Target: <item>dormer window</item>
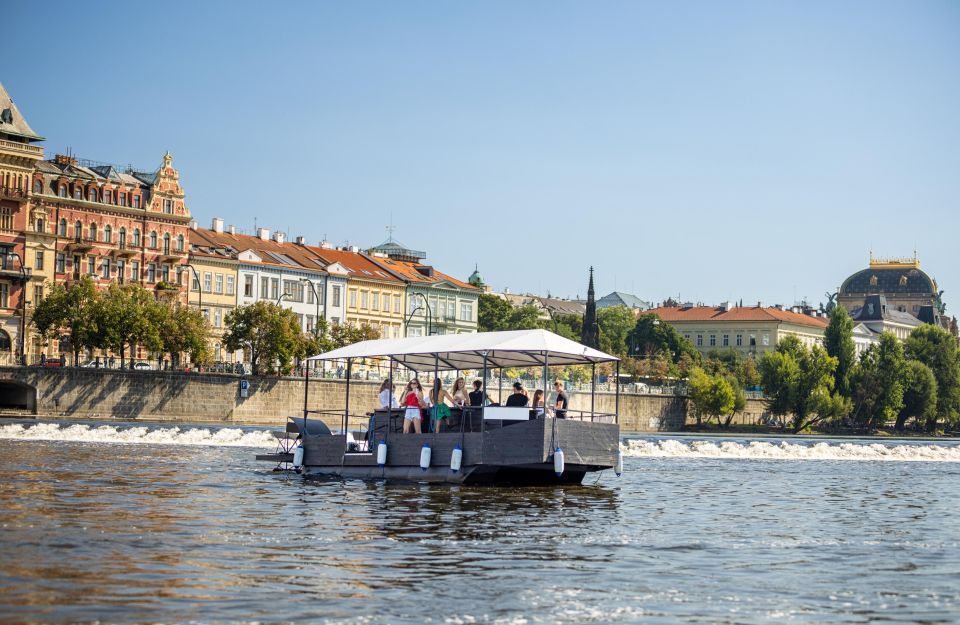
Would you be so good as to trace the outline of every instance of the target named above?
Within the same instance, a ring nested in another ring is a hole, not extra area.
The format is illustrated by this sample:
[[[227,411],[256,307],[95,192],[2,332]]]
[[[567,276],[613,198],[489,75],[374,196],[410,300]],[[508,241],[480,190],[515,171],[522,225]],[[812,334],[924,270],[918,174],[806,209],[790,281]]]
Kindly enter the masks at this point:
[[[127,200],[127,195],[125,192],[121,192],[120,194],[119,192],[119,204],[122,206],[126,206]]]
[[[41,180],[36,180],[34,183],[34,188],[33,186],[34,193],[42,193],[43,188],[43,184]]]
[[[140,208],[140,196],[133,196],[133,208]]]
[[[97,189],[95,188],[90,188],[88,191],[88,201],[93,202],[97,202],[98,200],[98,196]]]
[[[81,187],[77,186],[74,190],[74,199],[82,200],[83,198],[83,192]]]
[[[68,197],[67,194],[67,187],[64,183],[59,186],[59,191],[58,193],[59,197],[64,198]]]
[[[878,282],[878,279],[876,275],[872,275],[870,279],[870,285],[873,286],[877,286]]]
[[[173,214],[173,201],[169,199],[163,199],[163,212],[167,214]]]
[[[110,190],[105,190],[104,193],[104,203],[112,203],[112,191]]]

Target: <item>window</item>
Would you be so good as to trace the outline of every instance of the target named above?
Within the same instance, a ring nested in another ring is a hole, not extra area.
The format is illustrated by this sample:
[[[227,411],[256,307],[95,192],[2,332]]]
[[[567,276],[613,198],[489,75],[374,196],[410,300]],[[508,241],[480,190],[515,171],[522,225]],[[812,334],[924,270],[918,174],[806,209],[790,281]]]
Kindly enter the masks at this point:
[[[65,219],[60,219],[58,226],[58,230],[57,234],[61,237],[67,237],[67,224]]]
[[[314,327],[314,322],[315,318],[314,315],[307,314],[306,317],[306,329],[305,327],[306,332],[312,332]]]
[[[212,278],[212,274],[209,272],[204,272],[203,277],[203,288],[204,292],[211,293]]]
[[[235,277],[229,274],[226,279],[226,295],[235,295]]]
[[[103,235],[103,241],[106,243],[112,243],[112,229],[110,225],[105,225]]]
[[[360,308],[364,310],[368,309],[368,295],[369,295],[367,291],[361,291],[360,294],[361,305]]]
[[[283,280],[283,292],[289,301],[298,302],[303,302],[304,298],[304,284],[298,280]]]
[[[749,337],[749,346],[751,347],[755,347],[756,345],[756,336],[751,334]]]
[[[762,341],[764,346],[769,346],[770,342],[770,338],[768,333],[764,333],[762,337]]]
[[[133,247],[139,247],[142,245],[141,240],[141,233],[138,228],[133,231]]]
[[[108,280],[111,278],[111,266],[109,257],[103,257],[101,264],[101,274],[103,279]]]
[[[126,206],[127,202],[127,194],[124,192],[120,192],[119,195],[119,204],[122,206]]]
[[[59,191],[58,193],[59,197],[64,198],[68,197],[67,192],[67,186],[63,184],[62,183],[59,187]]]
[[[82,223],[78,220],[76,220],[74,228],[74,235],[76,242],[80,242],[82,237]]]
[[[703,335],[698,333],[697,337],[696,344],[699,348],[703,346]]]
[[[169,283],[170,281],[170,265],[164,264],[161,271],[161,281]]]
[[[173,204],[172,200],[168,199],[163,199],[163,212],[167,214],[173,214]]]
[[[460,320],[463,321],[468,321],[468,322],[473,320],[473,308],[472,303],[466,302],[461,302],[461,309]]]
[[[349,291],[349,307],[355,309],[357,305],[357,292],[354,288]]]
[[[184,238],[182,234],[178,235],[177,236],[176,249],[179,253],[184,251]]]
[[[171,238],[169,233],[164,233],[163,238],[163,252],[166,256],[170,254],[170,250]]]
[[[41,217],[36,220],[35,225],[35,231],[39,233],[45,233],[46,230],[45,225],[45,221],[43,217]]]
[[[156,231],[151,231],[149,238],[149,247],[152,249],[156,249],[158,246],[158,236]]]
[[[724,336],[723,334],[723,340],[722,344],[725,348],[729,346],[729,335],[725,334]]]
[[[196,291],[200,291],[200,286],[199,277],[197,273],[193,273],[191,284],[191,290]]]
[[[92,255],[88,257],[88,272],[91,276],[96,274],[96,257]]]
[[[93,222],[89,225],[88,232],[88,239],[92,241],[97,241],[97,226],[95,222]]]
[[[104,191],[104,203],[108,204],[112,203],[112,191],[108,189],[107,189],[105,190]]]
[[[141,200],[140,196],[133,196],[133,208],[140,208],[140,200]]]
[[[42,193],[42,181],[38,180],[37,179],[34,183],[34,192],[37,193]]]
[[[265,277],[261,277],[261,287],[260,298],[265,299],[269,298],[269,278]]]
[[[0,308],[9,308],[9,293],[10,285],[4,282],[0,284]],[[6,341],[9,345],[9,339],[7,336]]]
[[[315,303],[314,288],[306,288],[305,293],[307,301],[306,303],[311,304]]]
[[[220,328],[222,324],[222,311],[219,307],[214,310],[214,328]]]
[[[13,213],[12,208],[6,207],[0,207],[0,230],[13,230]]]
[[[35,306],[39,304],[42,300],[44,295],[44,287],[41,285],[34,286],[33,305]]]
[[[56,255],[55,266],[55,271],[58,273],[65,273],[65,256],[63,253],[59,253]]]
[[[83,191],[81,187],[77,186],[75,186],[74,191],[74,199],[82,200],[83,198]]]
[[[252,275],[244,275],[244,297],[253,297],[254,279]]]
[[[97,189],[95,188],[90,188],[88,191],[88,200],[91,202],[95,202],[98,200],[98,196]]]
[[[157,274],[157,268],[155,263],[149,263],[147,273],[147,280],[150,284],[156,282]]]
[[[376,292],[372,294],[372,310],[379,311],[380,307],[380,294]]]
[[[737,334],[736,337],[736,346],[740,347],[741,345],[742,347],[742,334]]]
[[[116,274],[118,279],[121,283],[125,282],[125,260],[117,260],[116,265]]]
[[[43,270],[44,266],[44,250],[37,250],[35,253],[35,270]]]
[[[271,278],[271,299],[275,300],[279,298],[279,291],[280,283],[279,278]]]
[[[140,269],[140,265],[139,261],[131,261],[131,280],[136,281],[140,281],[142,277]]]
[[[453,320],[456,318],[455,313],[455,300],[449,300],[447,304],[447,319]]]
[[[121,249],[126,248],[126,231],[124,227],[121,227],[118,234],[118,242]]]
[[[428,302],[428,306],[430,311],[430,313],[433,319],[437,319],[437,300],[433,299]]]
[[[332,296],[333,301],[332,303],[333,307],[340,307],[340,303],[341,293],[340,291],[341,287],[339,286],[334,286],[333,289],[333,298]]]
[[[400,295],[396,294],[393,297],[393,313],[401,313],[401,299]]]
[[[223,294],[224,279],[223,281],[224,275],[218,272],[215,276],[215,285],[214,292],[218,294]]]
[[[716,346],[716,335],[711,334],[709,338],[709,344],[712,348]]]

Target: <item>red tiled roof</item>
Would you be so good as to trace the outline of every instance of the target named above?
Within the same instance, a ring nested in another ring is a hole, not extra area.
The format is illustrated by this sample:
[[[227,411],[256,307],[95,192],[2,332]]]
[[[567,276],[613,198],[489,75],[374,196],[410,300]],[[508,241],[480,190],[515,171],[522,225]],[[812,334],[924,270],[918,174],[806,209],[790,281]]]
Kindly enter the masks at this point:
[[[725,310],[719,307],[696,306],[694,307],[661,307],[644,311],[640,314],[655,314],[665,321],[711,322],[716,321],[743,321],[766,322],[775,321],[819,328],[824,328],[830,323],[826,317],[817,317],[771,307],[735,307]]]
[[[278,243],[272,240],[265,240],[255,236],[225,232],[219,233],[209,229],[199,228],[191,232],[191,241],[193,245],[217,247],[231,247],[239,252],[250,250],[262,258],[264,264],[301,268],[316,271],[324,271],[324,264],[317,262],[316,256],[304,247],[290,242]],[[294,264],[283,262],[269,255],[269,252],[283,255],[292,260]]]
[[[432,277],[427,277],[417,270],[417,267],[427,266],[423,263],[418,263],[387,258],[372,257],[373,261],[389,270],[399,275],[404,279],[412,283],[427,284],[433,284],[442,281],[446,281],[460,288],[474,290],[476,287],[439,271],[434,268]]]
[[[351,278],[400,282],[400,280],[362,254],[357,252],[312,246],[305,246],[305,248],[328,264],[339,263],[351,272]]]

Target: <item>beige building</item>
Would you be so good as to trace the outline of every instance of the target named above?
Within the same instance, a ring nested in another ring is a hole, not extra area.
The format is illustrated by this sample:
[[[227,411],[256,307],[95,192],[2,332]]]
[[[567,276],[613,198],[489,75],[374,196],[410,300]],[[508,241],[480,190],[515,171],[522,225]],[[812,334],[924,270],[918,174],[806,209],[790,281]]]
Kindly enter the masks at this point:
[[[830,321],[827,317],[803,314],[797,310],[783,309],[779,307],[738,307],[725,304],[717,307],[698,306],[653,308],[641,314],[655,314],[675,328],[704,355],[714,350],[732,348],[746,355],[756,355],[773,350],[781,339],[789,335],[797,336],[804,345],[822,344],[825,329]]]
[[[198,236],[192,237],[189,267],[190,275],[188,294],[190,306],[200,309],[212,329],[207,343],[211,359],[216,362],[232,362],[236,360],[235,355],[224,348],[222,341],[227,315],[237,306],[238,265],[237,256],[234,250],[210,244],[207,240]]]

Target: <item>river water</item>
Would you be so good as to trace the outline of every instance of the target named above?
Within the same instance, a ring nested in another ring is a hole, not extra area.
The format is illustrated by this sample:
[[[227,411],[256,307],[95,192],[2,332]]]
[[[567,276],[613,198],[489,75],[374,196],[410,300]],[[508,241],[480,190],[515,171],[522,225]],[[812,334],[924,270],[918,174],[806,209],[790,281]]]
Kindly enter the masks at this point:
[[[0,426],[0,623],[545,623],[960,623],[960,448],[954,442],[743,440],[627,437],[624,476],[605,473],[579,488],[504,489],[330,481],[310,482],[254,462],[253,454],[273,444],[263,430],[7,423]]]

